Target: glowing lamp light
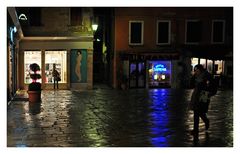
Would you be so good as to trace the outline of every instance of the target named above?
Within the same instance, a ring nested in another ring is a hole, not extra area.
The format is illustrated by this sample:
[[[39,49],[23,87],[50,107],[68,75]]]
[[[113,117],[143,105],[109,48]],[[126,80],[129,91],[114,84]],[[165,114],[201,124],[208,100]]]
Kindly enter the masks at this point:
[[[158,79],[158,75],[156,73],[154,76],[154,80],[157,80]]]
[[[97,24],[93,24],[92,27],[93,31],[96,31],[98,27],[98,25]]]
[[[161,79],[165,80],[167,78],[165,77],[167,76],[163,75],[162,74]]]

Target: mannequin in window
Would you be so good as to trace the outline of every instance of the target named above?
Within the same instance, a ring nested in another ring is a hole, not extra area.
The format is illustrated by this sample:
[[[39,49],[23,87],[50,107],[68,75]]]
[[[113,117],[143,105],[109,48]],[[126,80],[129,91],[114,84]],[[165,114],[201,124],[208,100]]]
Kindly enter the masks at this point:
[[[75,68],[75,72],[77,76],[78,79],[76,80],[79,82],[81,82],[81,68],[82,54],[80,50],[77,51],[76,63]]]

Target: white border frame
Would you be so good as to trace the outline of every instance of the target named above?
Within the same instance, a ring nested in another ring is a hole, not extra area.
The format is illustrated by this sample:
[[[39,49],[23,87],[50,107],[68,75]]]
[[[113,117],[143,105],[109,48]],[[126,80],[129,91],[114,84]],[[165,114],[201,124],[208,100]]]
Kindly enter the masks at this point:
[[[142,20],[130,20],[129,23],[129,45],[143,45],[144,43],[144,21]],[[141,30],[141,43],[131,43],[131,24],[133,23],[141,23],[141,27],[142,25]]]
[[[159,45],[170,45],[171,43],[171,20],[157,20],[156,25],[156,44]],[[159,27],[158,27],[160,22],[164,23],[168,23],[168,42],[164,43],[158,43],[159,39],[158,33]]]

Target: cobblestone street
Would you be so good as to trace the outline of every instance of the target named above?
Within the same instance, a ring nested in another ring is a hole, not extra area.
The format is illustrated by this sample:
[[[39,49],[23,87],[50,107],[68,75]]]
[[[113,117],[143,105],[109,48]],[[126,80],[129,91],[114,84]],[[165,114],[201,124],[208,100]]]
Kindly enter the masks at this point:
[[[220,91],[212,99],[208,115],[210,119],[210,127],[207,133],[204,129],[205,127],[202,121],[200,121],[200,130],[198,140],[191,135],[190,131],[193,127],[193,112],[188,109],[188,103],[191,94],[191,90],[155,89],[149,89],[117,90],[105,87],[100,87],[93,90],[85,91],[58,90],[54,91],[42,90],[42,102],[39,104],[31,104],[27,101],[20,100],[14,101],[8,106],[7,117],[7,146],[10,147],[199,147],[233,147],[233,92],[230,90]]]

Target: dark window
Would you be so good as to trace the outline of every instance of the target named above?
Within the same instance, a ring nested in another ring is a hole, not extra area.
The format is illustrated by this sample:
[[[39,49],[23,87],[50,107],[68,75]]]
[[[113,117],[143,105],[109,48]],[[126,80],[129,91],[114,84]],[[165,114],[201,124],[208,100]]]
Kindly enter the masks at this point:
[[[213,24],[213,39],[212,37],[214,43],[219,42],[224,42],[224,22],[222,21],[214,21]]]
[[[187,36],[186,41],[188,43],[196,43],[201,41],[202,26],[200,21],[188,21],[187,24],[187,31],[186,38]]]
[[[41,26],[41,8],[37,7],[33,7],[29,9],[29,22],[30,26]]]
[[[71,7],[71,13],[70,11],[71,15],[70,14],[71,17],[71,25],[73,26],[82,25],[82,8],[77,7],[73,7],[72,9]]]
[[[143,38],[142,33],[142,22],[131,22],[130,29],[130,44],[140,44],[144,43],[142,41],[142,36]]]
[[[169,43],[169,36],[170,38],[169,33],[169,22],[167,21],[159,21],[157,27],[158,25],[157,29],[158,27],[157,42],[158,44],[167,43]]]

